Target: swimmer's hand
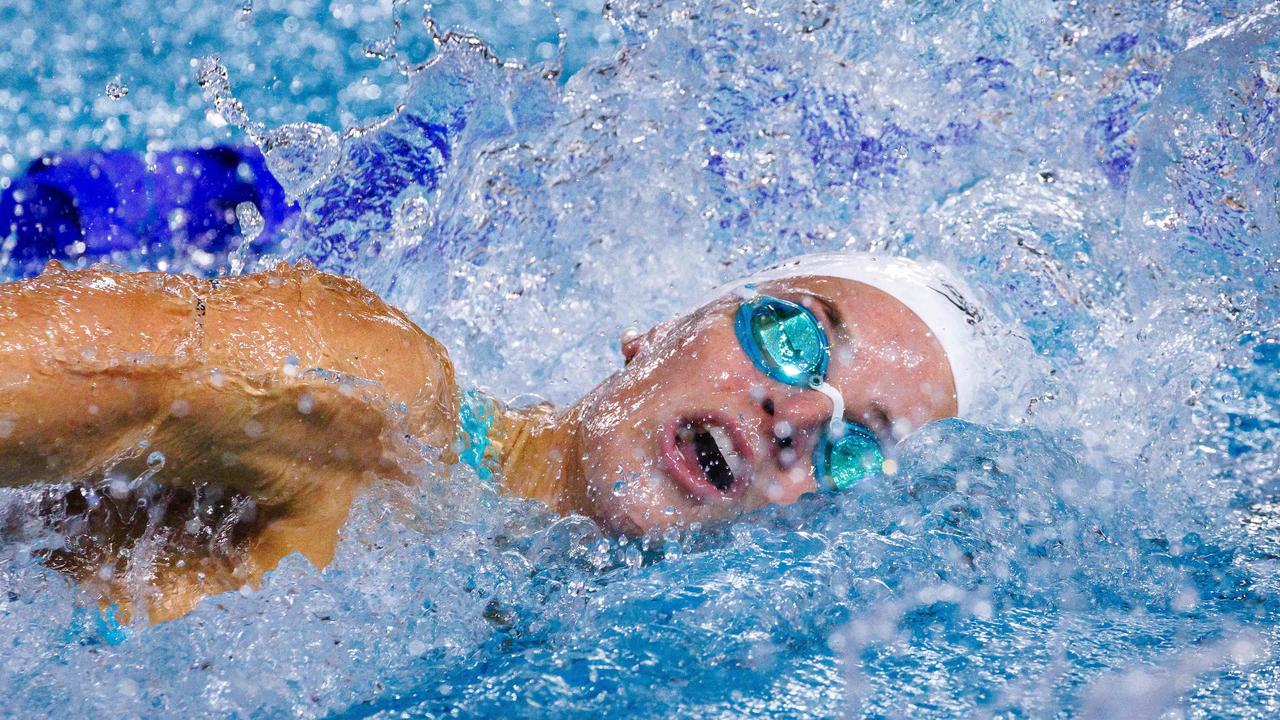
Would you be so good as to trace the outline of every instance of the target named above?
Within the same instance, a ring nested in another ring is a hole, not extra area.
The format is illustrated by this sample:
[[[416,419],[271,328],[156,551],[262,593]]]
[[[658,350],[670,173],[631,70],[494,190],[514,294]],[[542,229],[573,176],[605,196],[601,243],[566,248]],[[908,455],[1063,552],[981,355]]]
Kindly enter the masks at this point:
[[[155,622],[185,613],[205,595],[254,584],[284,556],[298,550],[321,568],[331,560],[338,532],[356,492],[377,477],[400,478],[397,459],[407,438],[444,449],[452,438],[456,412],[452,369],[442,346],[355,281],[283,264],[274,271],[213,281],[158,273],[130,273],[103,268],[67,272],[54,265],[38,278],[0,286],[0,484],[70,483],[76,488],[57,506],[62,514],[82,512],[93,522],[65,522],[86,534],[52,557],[53,564],[101,592],[104,601],[122,602],[139,590],[124,583],[133,547],[145,534],[154,546],[145,601]],[[122,482],[130,490],[140,478],[165,490],[165,513],[106,513],[85,498],[128,504],[137,498],[118,497]],[[230,525],[216,517],[184,518],[179,510],[199,506],[203,512],[237,512]],[[233,528],[214,538],[200,528]],[[192,499],[218,497],[213,505]]]

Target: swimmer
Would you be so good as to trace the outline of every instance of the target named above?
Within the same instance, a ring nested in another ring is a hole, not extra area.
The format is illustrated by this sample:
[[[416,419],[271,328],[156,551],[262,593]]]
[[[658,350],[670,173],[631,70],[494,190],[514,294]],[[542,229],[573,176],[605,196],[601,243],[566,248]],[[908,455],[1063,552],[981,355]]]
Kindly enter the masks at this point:
[[[284,556],[297,551],[321,569],[332,560],[340,528],[357,494],[379,479],[412,483],[404,458],[434,447],[446,463],[467,462],[506,493],[541,501],[558,514],[585,514],[613,532],[635,535],[670,526],[719,522],[767,504],[787,504],[810,492],[842,489],[892,473],[894,442],[928,422],[965,413],[978,387],[977,314],[970,290],[940,267],[898,258],[844,253],[805,256],[718,289],[691,311],[642,333],[623,334],[622,368],[569,408],[509,408],[475,393],[460,393],[445,347],[356,281],[319,272],[306,263],[250,275],[213,279],[97,267],[69,272],[54,263],[37,278],[0,285],[0,483],[46,485],[44,509],[69,539],[45,560],[126,611],[141,601],[152,622],[181,616],[208,595],[258,583]],[[145,598],[122,578],[139,539],[151,537]],[[163,492],[143,509],[135,495],[145,486]]]

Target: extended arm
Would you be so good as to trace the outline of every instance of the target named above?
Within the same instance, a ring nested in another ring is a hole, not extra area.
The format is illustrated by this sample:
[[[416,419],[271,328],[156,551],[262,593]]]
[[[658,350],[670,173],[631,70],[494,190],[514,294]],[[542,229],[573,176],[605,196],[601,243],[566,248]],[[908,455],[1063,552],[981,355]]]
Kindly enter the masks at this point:
[[[391,456],[405,434],[444,449],[453,437],[456,412],[452,369],[442,346],[353,280],[284,265],[270,272],[212,281],[158,273],[129,273],[99,268],[71,272],[54,268],[35,279],[0,286],[0,485],[46,482],[94,483],[108,470],[128,475],[163,457],[163,467],[154,480],[186,492],[213,485],[254,501],[256,516],[248,541],[249,579],[254,579],[291,551],[301,551],[320,567],[327,563],[353,494],[373,477],[399,475]],[[244,583],[242,567],[234,578],[206,572],[196,580],[187,572],[157,573],[161,595],[152,602],[153,618],[182,613],[204,593]],[[173,567],[190,567],[175,557]]]

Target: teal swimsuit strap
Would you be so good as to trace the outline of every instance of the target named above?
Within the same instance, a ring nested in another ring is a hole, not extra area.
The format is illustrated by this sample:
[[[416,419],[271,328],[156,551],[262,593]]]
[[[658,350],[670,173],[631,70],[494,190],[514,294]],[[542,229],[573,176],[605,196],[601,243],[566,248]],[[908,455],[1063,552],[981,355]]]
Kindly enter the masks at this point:
[[[494,476],[491,459],[486,457],[491,444],[489,433],[496,419],[497,404],[492,398],[474,389],[468,389],[463,392],[460,399],[458,441],[458,451],[459,461],[473,468],[480,480],[491,481]]]

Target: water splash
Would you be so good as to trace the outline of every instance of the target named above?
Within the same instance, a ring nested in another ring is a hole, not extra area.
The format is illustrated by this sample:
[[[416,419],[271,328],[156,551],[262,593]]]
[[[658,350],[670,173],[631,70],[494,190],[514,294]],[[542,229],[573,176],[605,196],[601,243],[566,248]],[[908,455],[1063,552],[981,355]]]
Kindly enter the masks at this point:
[[[583,518],[550,518],[535,504],[495,496],[466,470],[421,465],[422,486],[381,488],[355,508],[333,566],[321,573],[293,556],[256,592],[218,597],[178,622],[138,629],[113,648],[73,616],[81,598],[38,559],[59,539],[12,512],[24,540],[3,545],[5,659],[8,714],[39,716],[57,696],[61,711],[152,714],[547,715],[975,716],[1108,715],[1116,709],[1206,716],[1243,714],[1276,703],[1277,514],[1274,507],[1279,356],[1275,278],[1275,167],[1274,10],[1207,2],[1165,4],[720,2],[623,0],[608,6],[624,50],[559,85],[541,68],[506,63],[476,39],[455,35],[432,60],[414,68],[396,114],[343,135],[305,129],[278,145],[305,216],[290,253],[357,276],[407,310],[452,350],[463,379],[509,396],[532,391],[567,402],[615,366],[614,331],[659,321],[722,280],[796,252],[844,247],[940,258],[965,273],[1003,327],[990,350],[1000,381],[983,401],[981,423],[942,422],[906,440],[899,474],[864,491],[763,512],[730,526],[630,540],[608,539]],[[208,67],[215,112],[253,137],[269,136],[231,96],[227,72]],[[157,679],[157,663],[189,671]]]
[[[329,178],[337,166],[339,160],[340,148],[338,135],[327,127],[312,123],[297,123],[287,125],[260,136],[258,140],[268,167],[293,201],[305,195]]]
[[[243,105],[233,94],[227,70],[221,59],[216,56],[206,56],[199,61],[197,73],[197,82],[208,100],[212,103],[214,110],[224,122],[244,131],[254,139],[261,133],[261,126],[250,121]]]

